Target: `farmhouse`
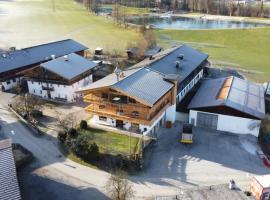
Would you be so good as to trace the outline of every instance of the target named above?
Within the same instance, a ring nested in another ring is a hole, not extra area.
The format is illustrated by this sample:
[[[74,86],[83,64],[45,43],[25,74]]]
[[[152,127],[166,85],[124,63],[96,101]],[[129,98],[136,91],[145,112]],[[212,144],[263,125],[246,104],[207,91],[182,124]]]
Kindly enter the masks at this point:
[[[8,140],[4,140],[0,141],[0,199],[3,200],[22,200],[21,196],[17,178],[17,176],[15,164],[13,153],[12,151],[11,140],[7,139]]]
[[[29,93],[50,100],[65,102],[74,102],[79,96],[75,91],[79,88],[83,87],[89,84],[93,81],[92,75],[93,71],[97,69],[98,65],[97,64],[82,57],[74,53],[66,55],[41,64],[35,67],[29,69],[22,72],[27,80],[27,82]]]
[[[68,40],[63,40],[49,43],[17,50],[15,49],[9,51],[5,51],[0,53],[0,89],[4,90],[8,90],[16,86],[20,81],[22,76],[17,73],[22,71],[38,65],[44,62],[46,62],[52,59],[72,53],[75,53],[79,55],[84,56],[85,52],[88,48],[81,44],[71,39],[66,39]]]
[[[151,133],[155,133],[160,126],[168,126],[176,121],[176,106],[203,76],[203,72],[204,68],[208,63],[207,59],[208,55],[199,52],[185,45],[183,45],[159,53],[152,56],[133,66],[126,71],[122,72],[117,72],[106,77],[90,85],[89,87],[83,88],[79,90],[85,94],[84,100],[92,104],[85,109],[94,115],[94,122],[103,124],[145,134]],[[118,78],[116,73],[120,73]]]
[[[265,111],[264,90],[262,86],[234,77],[226,77],[228,78],[223,78],[207,80],[203,82],[200,88],[192,100],[188,107],[190,109],[189,122],[196,126],[209,128],[211,129],[240,134],[250,134],[258,137],[261,121],[265,116]]]
[[[84,98],[85,102],[89,102],[91,104],[85,109],[89,112],[93,114],[93,119],[95,123],[111,126],[130,131],[145,134],[151,134],[157,131],[159,127],[164,125],[166,121],[172,121],[175,114],[176,85],[174,82],[173,77],[168,77],[168,79],[159,73],[149,68],[139,68],[123,71],[116,69],[114,73],[84,88],[79,90],[85,94]]]

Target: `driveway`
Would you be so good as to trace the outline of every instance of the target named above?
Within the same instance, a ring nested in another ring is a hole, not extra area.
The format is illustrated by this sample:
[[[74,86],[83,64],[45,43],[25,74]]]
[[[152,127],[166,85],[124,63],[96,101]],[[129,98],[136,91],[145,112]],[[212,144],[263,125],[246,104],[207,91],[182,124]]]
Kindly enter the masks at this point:
[[[270,170],[266,168],[256,154],[256,148],[259,148],[256,141],[257,139],[253,136],[244,135],[242,136],[223,133],[196,128],[194,128],[194,144],[190,145],[186,145],[179,143],[179,132],[182,128],[181,123],[177,123],[172,129],[162,129],[160,134],[159,134],[157,142],[151,150],[151,154],[147,159],[147,170],[141,175],[145,178],[150,177],[148,178],[164,180],[164,184],[171,184],[186,187],[221,184],[228,183],[230,179],[234,179],[238,185],[244,188],[249,184],[252,176],[255,175],[269,174]]]

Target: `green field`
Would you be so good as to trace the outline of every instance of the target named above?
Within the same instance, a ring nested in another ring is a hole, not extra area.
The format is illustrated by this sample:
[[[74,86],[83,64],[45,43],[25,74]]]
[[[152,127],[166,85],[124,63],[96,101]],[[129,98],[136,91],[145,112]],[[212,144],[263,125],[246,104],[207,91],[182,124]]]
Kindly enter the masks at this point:
[[[99,147],[100,152],[102,153],[106,153],[114,155],[122,154],[125,155],[129,155],[129,144],[131,144],[131,152],[132,156],[135,153],[137,144],[138,144],[139,139],[138,138],[130,137],[125,135],[112,132],[111,132],[89,128],[88,130],[84,130],[80,133],[85,135],[89,138],[89,142],[95,142]]]
[[[106,50],[111,51],[115,49],[124,52],[128,42],[137,40],[139,36],[139,33],[132,30],[128,30],[118,26],[110,19],[92,14],[85,10],[83,6],[71,0],[54,0],[55,4],[53,7],[52,0],[18,0],[16,1],[8,1],[0,2],[0,12],[6,13],[2,16],[0,14],[0,48],[11,46],[22,47],[38,44],[45,42],[67,38],[72,38],[77,40],[88,46],[92,50],[98,46],[102,47]]]
[[[270,58],[269,54],[270,50],[270,28],[258,28],[256,29],[224,30],[158,30],[157,34],[160,44],[166,47],[176,43],[183,43],[188,44],[196,48],[209,54],[210,55],[210,59],[216,66],[229,67],[233,67],[239,69],[245,75],[253,80],[260,82],[265,81],[269,81],[270,73]]]

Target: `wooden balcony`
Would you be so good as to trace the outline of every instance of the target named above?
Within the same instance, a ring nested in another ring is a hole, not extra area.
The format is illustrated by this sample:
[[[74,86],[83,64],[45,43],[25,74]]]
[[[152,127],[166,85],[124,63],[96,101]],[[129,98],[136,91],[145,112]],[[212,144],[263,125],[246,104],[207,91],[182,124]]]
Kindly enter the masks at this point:
[[[116,119],[127,121],[134,123],[142,124],[147,125],[152,125],[154,121],[156,121],[162,114],[162,113],[172,104],[168,103],[154,115],[152,114],[151,116],[150,111],[150,109],[146,110],[144,107],[144,110],[140,112],[140,109],[136,106],[134,106],[135,111],[137,111],[138,115],[132,111],[134,110],[129,106],[124,106],[118,105],[112,104],[114,105],[106,104],[105,107],[98,104],[92,104],[87,107],[86,106],[86,111],[95,114],[102,116],[110,117]],[[149,117],[152,116],[152,118]]]

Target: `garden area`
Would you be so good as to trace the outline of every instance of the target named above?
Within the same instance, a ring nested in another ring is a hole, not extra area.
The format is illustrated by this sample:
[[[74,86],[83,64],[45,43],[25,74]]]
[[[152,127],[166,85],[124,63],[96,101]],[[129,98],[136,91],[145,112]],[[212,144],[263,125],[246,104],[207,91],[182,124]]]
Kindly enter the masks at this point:
[[[140,169],[140,162],[142,150],[141,149],[142,146],[140,138],[131,137],[126,135],[121,134],[92,128],[88,126],[86,121],[82,120],[78,128],[72,128],[59,132],[58,137],[61,149],[66,156],[70,159],[81,164],[92,167],[98,168],[109,171],[113,169],[114,170],[122,170],[130,172],[136,171]]]

